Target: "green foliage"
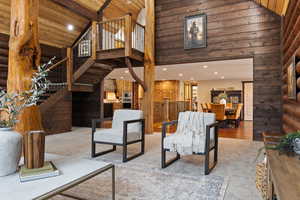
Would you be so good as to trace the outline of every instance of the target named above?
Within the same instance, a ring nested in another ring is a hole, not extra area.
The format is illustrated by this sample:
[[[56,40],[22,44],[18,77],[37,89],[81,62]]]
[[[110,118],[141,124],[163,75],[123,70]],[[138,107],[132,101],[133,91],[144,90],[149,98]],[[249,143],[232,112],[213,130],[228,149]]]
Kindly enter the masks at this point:
[[[290,133],[286,135],[280,140],[279,144],[271,146],[265,146],[259,149],[258,152],[257,156],[255,160],[256,161],[260,155],[261,153],[264,149],[275,150],[279,151],[279,153],[288,155],[289,156],[293,156],[295,152],[294,151],[295,141],[296,139],[300,139],[300,131],[296,131],[298,132]]]
[[[274,146],[268,146],[265,148],[270,149],[278,150],[280,153],[284,153],[290,155],[294,153],[294,151],[295,139],[300,138],[300,131],[296,131],[298,132],[288,134],[281,139],[279,144],[278,144]]]
[[[46,92],[49,87],[50,83],[47,79],[48,74],[49,70],[49,66],[51,66],[55,57],[47,63],[37,67],[37,71],[33,75],[31,80],[32,80],[31,88],[29,90],[22,93],[8,93],[0,89],[0,111],[7,114],[7,119],[3,120],[0,120],[0,128],[14,127],[17,122],[17,118],[19,114],[24,108],[32,106],[37,105],[40,98]]]
[[[228,97],[226,93],[227,92],[222,92],[224,93],[220,93],[218,96],[219,100],[224,99],[226,99],[226,101]]]

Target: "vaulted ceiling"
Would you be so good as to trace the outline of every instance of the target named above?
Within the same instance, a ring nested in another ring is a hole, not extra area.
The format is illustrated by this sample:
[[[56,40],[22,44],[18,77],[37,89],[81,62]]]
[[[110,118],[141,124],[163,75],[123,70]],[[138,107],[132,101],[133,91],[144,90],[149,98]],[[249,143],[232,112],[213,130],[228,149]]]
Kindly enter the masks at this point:
[[[281,16],[284,16],[286,12],[289,2],[289,0],[256,0],[254,1],[265,7],[276,13]]]
[[[66,7],[62,6],[58,4],[53,0],[40,0],[39,22],[40,40],[41,43],[46,44],[53,46],[60,47],[66,47],[71,46],[76,39],[88,24],[90,20],[82,15],[79,14]],[[144,0],[112,0],[108,7],[104,10],[104,16],[106,19],[110,19],[123,16],[128,13],[132,14],[134,19],[136,19],[140,11],[144,6]],[[11,9],[10,4],[10,0],[0,0],[0,33],[9,34],[10,26],[10,15]],[[104,4],[105,0],[72,0],[80,5],[92,13],[96,13],[101,7]],[[74,30],[70,31],[66,28],[70,24],[74,26]]]

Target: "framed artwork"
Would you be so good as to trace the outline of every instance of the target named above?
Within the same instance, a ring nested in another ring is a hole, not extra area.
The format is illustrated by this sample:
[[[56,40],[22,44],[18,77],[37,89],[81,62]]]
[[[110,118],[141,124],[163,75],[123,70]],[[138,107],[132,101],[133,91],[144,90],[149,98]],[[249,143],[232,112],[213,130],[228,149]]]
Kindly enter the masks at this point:
[[[207,15],[205,14],[196,14],[198,15],[187,16],[185,17],[184,24],[184,49],[188,49],[203,48],[207,47]]]
[[[291,99],[295,100],[297,99],[297,95],[296,80],[296,74],[295,65],[296,59],[294,55],[291,62],[288,66],[287,69],[287,83],[288,89],[287,94],[288,92],[288,98]]]

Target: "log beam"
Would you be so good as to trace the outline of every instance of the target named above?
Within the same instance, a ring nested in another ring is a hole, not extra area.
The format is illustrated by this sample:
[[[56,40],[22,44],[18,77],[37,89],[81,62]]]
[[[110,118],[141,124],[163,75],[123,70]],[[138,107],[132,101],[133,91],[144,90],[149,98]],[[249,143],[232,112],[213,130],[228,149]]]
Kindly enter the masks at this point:
[[[30,89],[32,83],[31,79],[36,67],[40,65],[41,55],[41,51],[39,43],[38,25],[39,7],[39,0],[11,0],[11,22],[9,46],[9,57],[8,78],[7,85],[8,93],[22,93],[25,91]],[[24,138],[28,137],[28,133],[31,131],[39,131],[43,130],[39,107],[34,106],[23,109],[23,110],[18,117],[18,122],[15,128],[17,131],[25,136]],[[45,137],[42,133],[33,137],[32,143],[35,147],[35,152],[24,151],[25,163],[28,168],[37,168],[42,167],[44,156],[44,142]],[[33,156],[37,156],[35,158],[37,162],[33,165],[27,165],[27,159]]]
[[[148,90],[147,89],[147,87],[144,81],[142,81],[134,71],[133,68],[132,63],[130,59],[131,58],[126,57],[125,60],[127,66],[130,73],[132,77],[137,83],[141,85],[144,91]]]
[[[146,133],[150,134],[153,133],[153,126],[154,104],[154,92],[155,70],[155,0],[145,0],[146,19],[145,34],[145,41],[144,66],[144,80],[147,87],[147,91],[144,93],[144,97],[143,106],[144,116],[146,120],[145,126],[146,128]]]

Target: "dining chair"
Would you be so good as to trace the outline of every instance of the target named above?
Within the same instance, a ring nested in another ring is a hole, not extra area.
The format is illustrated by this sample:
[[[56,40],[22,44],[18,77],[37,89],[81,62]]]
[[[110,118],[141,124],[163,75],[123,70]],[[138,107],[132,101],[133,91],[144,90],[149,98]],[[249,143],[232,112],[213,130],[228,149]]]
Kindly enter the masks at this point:
[[[233,108],[233,104],[231,103],[226,103],[226,108],[231,109]]]
[[[205,104],[209,113],[210,110],[211,112],[211,107],[212,109],[211,104],[212,103],[207,103]]]
[[[237,128],[238,128],[240,124],[241,110],[242,112],[243,104],[241,103],[240,102],[237,106],[236,113],[235,111],[234,115],[228,115],[227,118],[229,122],[232,122],[233,120],[236,129]]]
[[[227,119],[225,113],[225,105],[223,104],[211,104],[211,112],[216,114],[216,120],[219,121],[225,121]]]
[[[201,103],[200,106],[201,104],[201,108],[203,112],[208,112],[208,110],[205,103]]]

